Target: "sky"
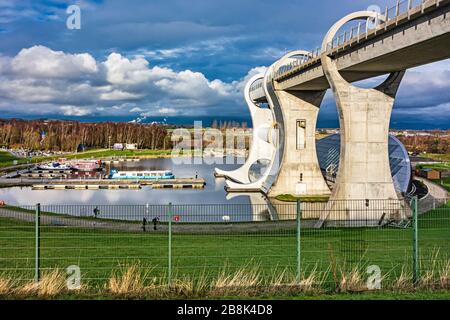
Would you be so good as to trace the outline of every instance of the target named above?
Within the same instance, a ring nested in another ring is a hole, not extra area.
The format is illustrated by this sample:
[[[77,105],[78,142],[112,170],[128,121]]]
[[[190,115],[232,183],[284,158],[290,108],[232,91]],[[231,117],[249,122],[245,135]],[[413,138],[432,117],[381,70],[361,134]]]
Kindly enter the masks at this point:
[[[135,120],[148,121],[166,119],[186,122],[208,118],[249,119],[249,113],[242,92],[246,82],[252,75],[261,72],[288,51],[299,49],[311,50],[319,46],[328,29],[344,15],[376,5],[382,7],[395,5],[395,0],[342,0],[338,2],[330,0],[163,0],[90,0],[74,1],[52,0],[0,0],[0,118],[20,117],[25,119],[44,118],[77,119],[83,121],[102,121],[106,120],[127,121]],[[391,128],[450,128],[450,59],[408,70],[398,93],[391,121]],[[336,108],[332,94],[328,92],[321,107],[318,127],[338,127]],[[69,29],[66,23],[69,16],[66,9],[73,4],[80,6],[81,14],[81,29]],[[377,78],[365,83],[374,84]]]

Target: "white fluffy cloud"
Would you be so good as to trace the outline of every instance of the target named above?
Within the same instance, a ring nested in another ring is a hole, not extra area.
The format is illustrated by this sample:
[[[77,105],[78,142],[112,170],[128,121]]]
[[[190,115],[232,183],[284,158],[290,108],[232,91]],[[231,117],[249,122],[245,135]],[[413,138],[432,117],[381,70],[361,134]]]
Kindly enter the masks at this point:
[[[21,50],[11,61],[11,68],[14,73],[35,78],[56,78],[79,77],[90,74],[94,74],[98,72],[98,67],[94,58],[89,54],[69,54],[59,51],[55,51],[43,46],[35,46],[30,48]]]
[[[61,106],[60,108],[64,115],[69,116],[83,116],[88,115],[92,112],[88,109],[75,106]]]
[[[141,56],[130,58],[113,52],[102,61],[97,61],[88,53],[72,54],[53,50],[43,46],[36,46],[23,49],[14,57],[0,56],[0,109],[14,111],[19,114],[40,111],[41,114],[52,114],[62,113],[68,116],[83,116],[98,113],[114,115],[134,113],[145,114],[194,114],[198,111],[204,114],[208,106],[231,105],[242,107],[242,90],[247,78],[257,71],[253,70],[246,77],[238,81],[227,83],[217,79],[209,80],[201,73],[189,70],[177,71],[165,67],[153,66]],[[30,108],[30,106],[42,106],[42,108]],[[119,104],[122,108],[114,108]]]
[[[103,63],[105,67],[106,71],[106,78],[109,83],[119,85],[131,85],[143,83],[147,82],[150,78],[151,72],[148,61],[141,57],[135,58],[134,60],[130,60],[124,57],[117,53],[113,53],[108,56],[107,60]]]
[[[204,74],[190,70],[177,71],[167,67],[155,66],[141,56],[127,57],[119,53],[112,53],[103,59],[96,59],[87,53],[69,53],[58,51],[42,46],[34,46],[20,50],[15,56],[0,56],[0,112],[4,114],[43,116],[47,115],[84,116],[88,115],[149,117],[159,115],[220,115],[223,110],[232,111],[236,114],[248,112],[243,100],[242,91],[247,81],[254,75],[265,71],[265,66],[252,69],[242,79],[227,82],[217,79],[208,79]],[[449,114],[448,103],[450,99],[450,59],[436,63],[409,70],[402,82],[396,101],[395,113],[403,116],[412,115],[427,115],[433,110],[444,116]],[[328,94],[324,104],[334,104],[333,96]]]

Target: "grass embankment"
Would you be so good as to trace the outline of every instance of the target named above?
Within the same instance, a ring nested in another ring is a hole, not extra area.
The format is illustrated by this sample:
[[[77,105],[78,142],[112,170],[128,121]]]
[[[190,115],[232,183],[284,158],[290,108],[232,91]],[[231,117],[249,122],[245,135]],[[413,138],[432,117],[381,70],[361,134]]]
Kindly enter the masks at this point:
[[[5,151],[0,151],[0,161],[1,163],[6,162],[11,162],[18,159],[9,153]]]
[[[445,177],[447,178],[443,178],[439,180],[432,180],[433,182],[442,186],[448,191],[450,192],[450,177]]]
[[[443,172],[448,171],[450,171],[450,159],[450,155],[434,155],[438,157],[436,158],[432,158],[441,161],[447,161],[445,162],[438,163],[432,164],[421,164],[417,165],[417,169],[432,169]],[[446,177],[438,180],[433,180],[433,182],[444,187],[447,191],[450,191],[450,177]]]
[[[8,152],[4,151],[0,151],[0,168],[10,167],[14,165],[14,161],[17,161],[17,165],[20,165],[30,163],[38,163],[43,161],[50,160],[53,158],[51,157],[39,157],[33,158],[30,162],[30,159],[26,158],[19,158],[15,157]]]
[[[284,194],[276,197],[275,199],[280,201],[287,202],[296,202],[299,200],[303,202],[326,202],[329,200],[329,196],[295,196],[288,194]]]
[[[244,283],[249,287],[267,285],[274,287],[295,283],[297,252],[296,229],[276,230],[271,231],[242,233],[230,231],[225,233],[174,233],[172,239],[173,282],[190,288],[200,282],[209,287],[222,279],[222,286],[229,287]],[[357,291],[356,287],[364,286],[367,277],[366,267],[370,265],[380,266],[384,278],[383,288],[407,288],[411,287],[412,251],[412,230],[392,228],[328,228],[323,229],[303,229],[301,233],[301,262],[303,283],[325,292],[338,290]],[[169,240],[168,234],[151,232],[132,232],[113,230],[98,230],[83,223],[84,227],[74,227],[51,225],[41,226],[41,266],[44,272],[57,269],[63,270],[72,264],[80,266],[84,282],[94,288],[104,288],[112,276],[125,265],[137,265],[140,272],[144,272],[143,281],[140,285],[153,288],[162,286],[167,280]],[[421,270],[424,283],[439,288],[436,284],[450,278],[450,222],[448,209],[439,209],[422,216],[419,222]],[[34,224],[8,218],[0,218],[0,273],[11,278],[32,279],[33,275],[35,242]],[[353,290],[347,286],[349,282],[355,282]],[[224,291],[220,295],[233,295],[233,292]]]
[[[105,158],[115,158],[138,157],[157,157],[170,156],[173,150],[146,150],[148,149],[142,150],[117,150],[103,149],[101,150],[93,150],[75,154],[68,155],[66,158],[71,159],[77,159],[92,158],[96,159]]]
[[[75,159],[95,159],[118,158],[147,158],[170,157],[172,154],[172,150],[126,150],[120,151],[122,150],[99,149],[101,150],[92,150],[84,152],[62,155],[43,157],[35,157],[31,159],[25,158],[16,158],[9,153],[4,151],[0,151],[0,168],[12,167],[14,164],[14,160],[19,165],[31,163],[32,164],[55,160],[60,158]],[[181,155],[187,155],[191,153],[185,152]]]
[[[429,158],[437,161],[450,162],[450,153],[444,154],[437,154],[427,153],[423,153],[419,155],[425,158]]]
[[[417,169],[426,169],[424,168],[432,169],[440,171],[445,171],[450,170],[450,162],[441,162],[443,163],[429,164],[421,164],[417,165]]]
[[[58,270],[45,275],[39,283],[30,282],[20,285],[7,279],[0,279],[0,299],[5,300],[26,299],[83,300],[89,299],[94,300],[152,299],[201,299],[206,300],[210,299],[219,300],[259,299],[266,300],[450,300],[450,289],[440,289],[430,290],[419,285],[418,288],[398,289],[390,289],[336,292],[332,293],[325,293],[311,287],[299,286],[270,287],[270,288],[223,287],[218,283],[208,285],[190,281],[176,282],[169,288],[165,286],[145,286],[141,285],[143,279],[141,273],[137,273],[136,268],[131,267],[121,275],[113,275],[104,286],[95,288],[82,285],[80,289],[70,290],[66,289],[66,280],[62,271]]]

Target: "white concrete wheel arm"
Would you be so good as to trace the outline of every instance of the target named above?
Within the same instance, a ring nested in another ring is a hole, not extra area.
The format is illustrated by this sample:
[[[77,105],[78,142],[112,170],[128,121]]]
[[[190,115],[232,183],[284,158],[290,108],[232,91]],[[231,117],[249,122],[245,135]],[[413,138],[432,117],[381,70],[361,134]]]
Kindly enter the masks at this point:
[[[303,56],[307,57],[312,56],[310,52],[303,50],[295,50],[286,54],[268,68],[265,75],[263,85],[267,100],[275,121],[273,136],[274,150],[271,159],[270,157],[271,162],[270,166],[265,175],[261,178],[262,182],[261,184],[264,188],[264,192],[268,193],[272,186],[277,181],[281,168],[281,166],[285,151],[285,121],[280,103],[275,92],[274,83],[274,73],[284,64],[294,60],[294,56]]]
[[[264,74],[259,74],[252,77],[247,83],[244,90],[244,94],[245,100],[249,108],[252,120],[253,126],[252,145],[248,156],[243,166],[233,171],[227,171],[215,168],[215,172],[216,176],[224,176],[237,182],[246,184],[250,183],[249,176],[249,172],[251,165],[260,159],[266,159],[271,157],[269,149],[270,149],[269,142],[261,133],[269,128],[273,122],[272,114],[270,110],[261,108],[251,99],[250,92],[251,87],[255,82],[264,78]]]
[[[254,132],[254,137],[256,137],[256,141],[262,141],[258,147],[259,157],[255,157],[250,161],[250,165],[261,159],[269,159],[270,163],[264,174],[257,181],[251,182],[243,182],[238,179],[232,179],[236,181],[226,181],[226,189],[234,192],[243,191],[260,191],[267,193],[277,178],[280,170],[281,158],[284,154],[285,150],[284,145],[284,120],[281,108],[273,87],[273,72],[284,63],[294,60],[294,56],[310,56],[309,52],[302,50],[297,50],[289,53],[284,56],[279,60],[269,67],[264,76],[263,86],[273,119],[270,130],[267,134],[267,139],[261,139],[260,134],[263,130],[259,130],[260,132]],[[265,157],[261,156],[261,151],[269,156]],[[249,179],[248,174],[247,170],[247,178]],[[249,96],[246,95],[247,100]]]

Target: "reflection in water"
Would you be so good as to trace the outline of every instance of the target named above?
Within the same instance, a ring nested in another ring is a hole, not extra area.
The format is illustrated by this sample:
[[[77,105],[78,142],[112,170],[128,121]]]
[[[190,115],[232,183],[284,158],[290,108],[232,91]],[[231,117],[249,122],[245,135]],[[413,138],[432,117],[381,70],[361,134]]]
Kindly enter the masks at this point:
[[[229,193],[226,198],[229,200],[242,197],[248,199],[250,203],[250,207],[252,216],[252,221],[262,221],[275,220],[277,215],[273,207],[270,203],[267,197],[261,193]]]
[[[111,169],[130,170],[171,170],[176,177],[194,177],[195,175],[206,180],[206,185],[204,189],[153,189],[149,186],[139,190],[33,190],[29,188],[14,188],[0,189],[0,200],[4,200],[10,205],[32,205],[39,203],[48,206],[48,211],[86,217],[92,216],[94,208],[98,207],[102,218],[133,220],[151,219],[157,216],[163,221],[167,219],[166,205],[170,203],[174,204],[173,213],[183,221],[221,222],[244,221],[258,221],[277,220],[277,215],[273,206],[268,204],[268,199],[261,193],[227,194],[224,188],[226,179],[220,178],[215,178],[213,174],[215,167],[225,170],[234,170],[242,164],[215,164],[210,158],[207,164],[176,164],[169,158],[143,160],[139,162],[125,162],[117,164],[111,164]],[[232,159],[228,158],[221,161],[232,163]],[[264,170],[262,165],[259,169]]]
[[[249,179],[251,183],[258,181],[266,172],[269,168],[270,162],[270,160],[266,159],[260,159],[262,160],[258,160],[250,166]]]

